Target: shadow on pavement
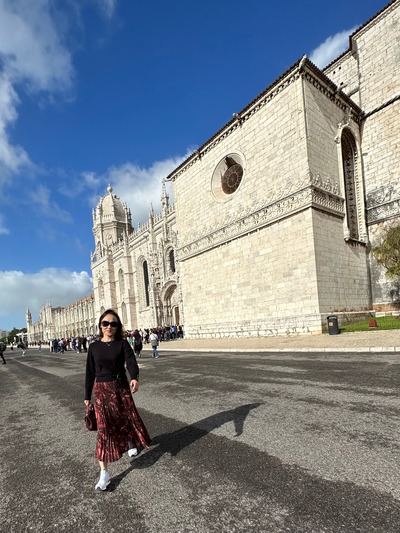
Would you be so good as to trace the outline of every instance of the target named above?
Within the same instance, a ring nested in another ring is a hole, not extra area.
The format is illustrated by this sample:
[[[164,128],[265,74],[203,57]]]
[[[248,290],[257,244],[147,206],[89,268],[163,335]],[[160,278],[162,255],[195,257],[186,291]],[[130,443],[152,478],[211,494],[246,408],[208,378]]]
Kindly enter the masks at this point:
[[[155,437],[152,441],[151,448],[147,451],[143,452],[140,456],[133,460],[132,465],[120,474],[112,479],[108,491],[112,491],[116,489],[122,480],[133,470],[151,467],[165,454],[168,453],[172,456],[176,456],[181,450],[208,434],[213,430],[229,422],[233,422],[236,432],[235,437],[240,436],[243,432],[244,422],[251,410],[255,409],[261,405],[261,403],[248,404],[210,416],[197,422],[170,433],[166,433]]]

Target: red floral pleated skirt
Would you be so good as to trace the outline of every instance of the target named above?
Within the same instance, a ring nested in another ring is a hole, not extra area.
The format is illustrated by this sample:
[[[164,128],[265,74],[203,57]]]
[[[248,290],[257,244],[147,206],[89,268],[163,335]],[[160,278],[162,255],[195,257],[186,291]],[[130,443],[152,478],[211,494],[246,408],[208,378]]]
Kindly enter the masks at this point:
[[[151,441],[147,430],[135,406],[129,386],[127,382],[120,383],[116,380],[106,382],[95,382],[94,387],[95,410],[97,423],[97,434],[96,459],[105,462],[113,462],[119,460],[127,450],[133,447],[138,448],[142,446],[148,448]]]

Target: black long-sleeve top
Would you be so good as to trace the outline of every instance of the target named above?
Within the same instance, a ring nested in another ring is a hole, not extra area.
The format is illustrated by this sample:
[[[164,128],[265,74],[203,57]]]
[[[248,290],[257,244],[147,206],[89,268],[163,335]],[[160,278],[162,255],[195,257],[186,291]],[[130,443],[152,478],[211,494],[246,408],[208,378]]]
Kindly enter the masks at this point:
[[[100,382],[111,381],[118,376],[126,376],[125,369],[125,364],[131,379],[138,379],[139,373],[139,368],[133,351],[129,343],[125,340],[115,340],[110,343],[100,341],[96,341],[90,344],[88,350],[86,367],[85,390],[85,400],[91,400],[92,391],[95,380]]]

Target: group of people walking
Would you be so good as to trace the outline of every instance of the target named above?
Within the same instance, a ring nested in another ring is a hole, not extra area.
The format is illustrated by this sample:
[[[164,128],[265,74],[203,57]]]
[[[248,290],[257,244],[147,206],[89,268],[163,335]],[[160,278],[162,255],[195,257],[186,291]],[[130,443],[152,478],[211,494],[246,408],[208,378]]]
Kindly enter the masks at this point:
[[[7,345],[3,342],[1,340],[0,345],[0,356],[3,362],[3,364],[6,364],[6,361],[4,357],[4,353],[7,348]],[[24,343],[20,342],[17,346],[19,348],[21,348],[22,352],[22,356],[26,356],[25,355],[27,348],[27,347]],[[13,352],[14,348],[14,346],[12,343],[11,345],[11,349]]]
[[[141,332],[136,329],[133,333],[129,335],[128,340],[136,357],[141,358],[141,354],[143,347],[143,336]],[[160,340],[158,335],[155,329],[152,329],[150,334],[148,335],[148,339],[149,340],[145,341],[150,343],[152,347],[152,355],[154,359],[158,359],[159,355],[157,348],[159,344]]]
[[[150,343],[150,336],[153,332],[158,336],[159,342],[166,341],[183,338],[184,334],[183,325],[174,325],[170,326],[157,327],[141,329],[130,332],[128,337],[132,337],[138,333],[140,336],[144,345]]]
[[[88,336],[90,337],[82,336],[67,338],[60,338],[62,339],[54,338],[51,342],[51,352],[55,353],[59,352],[63,353],[70,350],[74,351],[78,353],[87,351],[87,345],[94,340],[94,336]]]

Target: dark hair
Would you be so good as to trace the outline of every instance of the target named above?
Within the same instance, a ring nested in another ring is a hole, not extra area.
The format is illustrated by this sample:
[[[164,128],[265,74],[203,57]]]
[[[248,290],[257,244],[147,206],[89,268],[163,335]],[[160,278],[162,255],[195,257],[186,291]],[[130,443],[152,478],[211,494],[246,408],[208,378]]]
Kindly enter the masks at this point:
[[[101,327],[101,323],[106,315],[111,314],[115,317],[118,324],[116,330],[114,338],[116,340],[121,340],[126,337],[126,333],[123,329],[122,323],[119,316],[115,310],[111,309],[107,309],[109,310],[104,311],[101,316],[100,316],[98,325],[99,329],[99,335],[101,339],[103,336],[102,328]]]

